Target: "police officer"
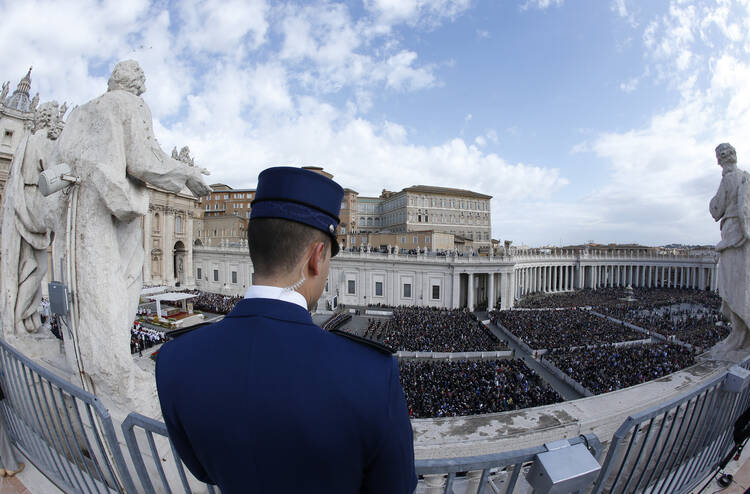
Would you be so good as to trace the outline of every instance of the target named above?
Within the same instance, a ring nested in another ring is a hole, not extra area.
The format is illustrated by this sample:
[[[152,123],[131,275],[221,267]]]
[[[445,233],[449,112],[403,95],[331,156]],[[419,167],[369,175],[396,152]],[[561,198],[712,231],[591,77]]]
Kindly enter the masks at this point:
[[[324,331],[313,323],[309,311],[315,306],[327,281],[331,257],[339,251],[335,235],[343,192],[339,185],[321,174],[298,168],[276,166],[260,173],[248,228],[249,250],[255,273],[255,285],[249,288],[245,297],[223,321],[192,332],[164,345],[157,357],[156,378],[163,416],[170,437],[183,462],[198,479],[219,486],[223,494],[281,492],[411,494],[416,486],[412,430],[400,381],[397,362],[384,347]]]

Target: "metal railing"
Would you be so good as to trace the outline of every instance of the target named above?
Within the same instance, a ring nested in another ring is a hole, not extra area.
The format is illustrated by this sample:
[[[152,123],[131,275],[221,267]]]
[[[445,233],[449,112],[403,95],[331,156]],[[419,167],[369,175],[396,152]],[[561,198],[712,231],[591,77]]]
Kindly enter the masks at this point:
[[[125,467],[124,458],[117,444],[114,428],[109,413],[95,396],[65,381],[32,361],[0,339],[0,382],[5,395],[0,411],[11,439],[28,459],[46,476],[63,491],[81,493],[134,492],[132,481]]]
[[[165,467],[176,470],[183,492],[188,493],[192,492],[187,476],[183,462],[179,461],[179,457],[171,440],[168,439],[166,424],[134,412],[133,412],[128,415],[123,423],[122,428],[129,453],[143,492],[147,494],[154,494],[164,492],[169,493],[176,492],[176,487],[171,484],[165,471]],[[151,475],[144,459],[144,453],[141,449],[137,438],[136,431],[148,443],[148,455],[151,460],[152,471],[157,473],[160,489],[155,490]],[[154,435],[160,436],[164,439],[160,443],[168,442],[168,448],[171,453],[171,462],[164,466],[166,456],[163,450],[167,448],[163,443],[160,451],[156,443],[158,439]],[[193,485],[202,485],[208,494],[214,494],[220,492],[218,488],[195,480]]]
[[[124,455],[108,412],[96,397],[59,377],[29,359],[0,339],[0,381],[6,397],[0,403],[0,419],[5,422],[11,439],[28,459],[47,477],[65,492],[147,494],[182,492],[218,493],[218,488],[198,481],[185,469],[168,437],[164,423],[132,412],[121,425],[127,448]],[[727,386],[729,372],[723,373],[681,396],[629,417],[613,436],[599,476],[591,492],[625,493],[642,492],[686,493],[712,472],[732,446],[734,422],[750,403],[750,386],[734,393]],[[514,492],[524,467],[547,448],[542,445],[533,448],[480,456],[416,461],[417,472],[424,480],[417,489],[421,492],[451,494],[456,481],[467,483],[466,492]],[[596,436],[588,435],[568,440],[571,446],[583,442],[598,460],[603,448]],[[750,368],[750,359],[739,365]]]
[[[631,416],[623,423],[613,436],[603,467],[594,487],[593,494],[605,492],[614,494],[636,492],[676,494],[688,492],[715,470],[732,446],[734,421],[747,408],[750,395],[750,387],[738,393],[724,389],[727,374],[725,373],[686,394]]]
[[[519,477],[524,467],[535,459],[536,455],[548,451],[544,444],[535,447],[500,453],[469,457],[428,460],[416,460],[415,465],[417,474],[424,477],[426,488],[431,493],[454,494],[453,486],[459,473],[465,474],[467,483],[472,484],[467,487],[466,492],[481,494],[489,492],[488,488],[497,493],[504,492],[508,494],[513,493],[518,484]],[[603,448],[596,435],[590,434],[568,440],[571,446],[584,443],[593,456],[598,459],[602,452]]]

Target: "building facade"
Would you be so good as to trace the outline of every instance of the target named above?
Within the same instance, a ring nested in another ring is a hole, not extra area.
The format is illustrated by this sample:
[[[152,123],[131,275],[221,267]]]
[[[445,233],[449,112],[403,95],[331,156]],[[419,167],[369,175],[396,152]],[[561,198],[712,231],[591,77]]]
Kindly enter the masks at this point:
[[[427,230],[455,235],[471,240],[473,248],[479,250],[490,250],[492,237],[491,224],[491,196],[467,190],[451,188],[417,185],[395,192],[384,190],[379,197],[371,197],[359,196],[354,190],[346,189],[342,209],[342,223],[339,230],[340,237],[345,246],[352,246],[354,242],[352,235],[366,232],[401,233]]]
[[[336,304],[355,305],[379,304],[392,306],[403,305],[477,309],[512,308],[517,300],[530,293],[550,293],[609,287],[678,287],[711,290],[717,290],[717,257],[715,253],[708,255],[677,255],[661,254],[654,250],[614,251],[558,250],[549,252],[535,251],[516,251],[485,256],[462,256],[404,255],[362,251],[342,251],[331,262],[328,281],[318,306],[321,310]],[[252,282],[252,265],[246,248],[210,247],[195,247],[194,252],[194,265],[201,278],[195,284],[202,290],[230,295],[241,295]]]

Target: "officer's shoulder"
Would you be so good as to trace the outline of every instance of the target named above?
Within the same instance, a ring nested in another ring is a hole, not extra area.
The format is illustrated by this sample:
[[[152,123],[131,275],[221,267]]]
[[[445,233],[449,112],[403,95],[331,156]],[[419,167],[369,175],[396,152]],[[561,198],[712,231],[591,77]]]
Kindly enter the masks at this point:
[[[362,345],[373,349],[383,354],[390,355],[396,352],[391,348],[379,342],[369,339],[339,329],[335,329],[328,332],[339,337],[342,337]]]

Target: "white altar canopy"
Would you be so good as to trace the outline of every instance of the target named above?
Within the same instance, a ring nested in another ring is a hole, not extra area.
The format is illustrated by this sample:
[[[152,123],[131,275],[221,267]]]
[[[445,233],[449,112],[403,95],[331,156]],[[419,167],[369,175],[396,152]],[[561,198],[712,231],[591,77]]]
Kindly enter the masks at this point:
[[[183,311],[187,312],[186,300],[191,298],[195,298],[197,295],[185,293],[170,292],[149,297],[147,297],[156,302],[157,311],[157,315],[160,320],[162,316],[161,311],[161,305],[160,305],[162,301],[171,302],[177,302],[181,301]]]

